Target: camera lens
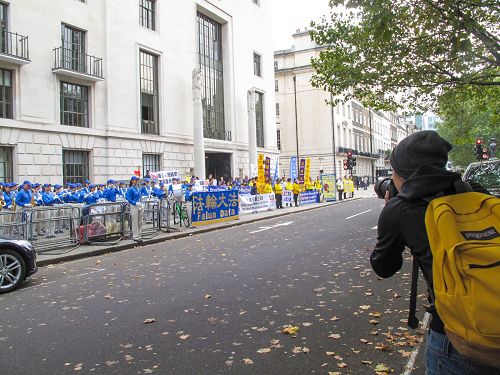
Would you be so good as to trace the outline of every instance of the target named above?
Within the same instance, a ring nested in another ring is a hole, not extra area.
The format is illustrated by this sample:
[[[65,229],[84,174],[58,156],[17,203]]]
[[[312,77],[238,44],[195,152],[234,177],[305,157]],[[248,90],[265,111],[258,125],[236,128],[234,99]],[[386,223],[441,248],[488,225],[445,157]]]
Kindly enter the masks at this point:
[[[380,180],[375,184],[374,189],[376,193],[379,198],[384,199],[385,197],[386,192],[390,189],[391,182],[391,178],[385,178]]]

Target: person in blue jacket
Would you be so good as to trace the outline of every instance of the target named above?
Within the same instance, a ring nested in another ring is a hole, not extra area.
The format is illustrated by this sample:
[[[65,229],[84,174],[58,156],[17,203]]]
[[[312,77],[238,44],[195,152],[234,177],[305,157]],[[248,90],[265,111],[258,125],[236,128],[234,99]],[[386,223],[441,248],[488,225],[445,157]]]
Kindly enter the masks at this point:
[[[97,193],[96,192],[96,185],[94,184],[90,184],[89,186],[90,192],[84,196],[84,201],[87,206],[89,206],[93,204],[96,204],[99,198]]]
[[[107,181],[107,186],[105,190],[104,189],[103,198],[104,198],[109,202],[113,202],[114,204],[117,200],[117,196],[119,195],[119,190],[115,187],[115,183],[117,183],[113,180],[111,179]]]
[[[55,222],[51,218],[57,216],[57,210],[48,209],[41,211],[41,217],[43,218],[44,222],[41,229],[45,232],[48,238],[52,238],[55,237]],[[47,183],[42,186],[43,192],[42,190],[41,197],[43,206],[49,207],[54,205],[55,199],[55,195],[51,191],[52,185]]]
[[[31,182],[27,180],[23,182],[22,188],[17,194],[15,200],[17,206],[21,211],[23,207],[30,208],[32,207],[31,201],[33,196],[31,191],[30,190],[31,186]]]
[[[138,242],[142,242],[142,235],[143,213],[144,213],[143,206],[141,202],[141,193],[137,185],[139,178],[136,176],[132,176],[130,179],[130,186],[127,191],[125,197],[130,206],[130,212],[131,216],[132,226],[133,239]]]

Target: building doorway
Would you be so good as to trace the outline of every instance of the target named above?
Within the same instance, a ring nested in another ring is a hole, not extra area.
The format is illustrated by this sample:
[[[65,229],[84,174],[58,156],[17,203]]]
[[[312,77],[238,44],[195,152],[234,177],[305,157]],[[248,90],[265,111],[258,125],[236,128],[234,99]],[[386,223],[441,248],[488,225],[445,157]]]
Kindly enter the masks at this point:
[[[219,181],[221,176],[227,181],[231,176],[231,153],[206,153],[205,159],[206,173],[207,179],[210,175]]]

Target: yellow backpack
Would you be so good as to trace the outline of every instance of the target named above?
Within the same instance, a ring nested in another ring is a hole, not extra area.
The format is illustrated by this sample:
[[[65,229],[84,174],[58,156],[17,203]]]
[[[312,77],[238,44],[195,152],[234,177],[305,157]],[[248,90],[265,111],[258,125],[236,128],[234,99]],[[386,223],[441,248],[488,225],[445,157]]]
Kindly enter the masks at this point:
[[[425,223],[433,258],[433,286],[435,307],[444,324],[447,335],[454,347],[464,356],[489,366],[500,367],[500,198],[476,192],[463,192],[463,193],[441,197],[431,200],[426,212]]]

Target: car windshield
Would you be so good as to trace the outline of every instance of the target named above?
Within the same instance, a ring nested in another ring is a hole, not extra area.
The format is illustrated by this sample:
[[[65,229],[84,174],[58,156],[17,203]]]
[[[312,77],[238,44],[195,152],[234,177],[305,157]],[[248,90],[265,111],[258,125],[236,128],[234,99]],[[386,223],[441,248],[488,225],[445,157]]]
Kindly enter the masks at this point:
[[[496,163],[487,163],[471,166],[471,170],[468,173],[467,179],[475,182],[481,184],[485,188],[491,193],[497,196],[500,196],[500,162]]]

